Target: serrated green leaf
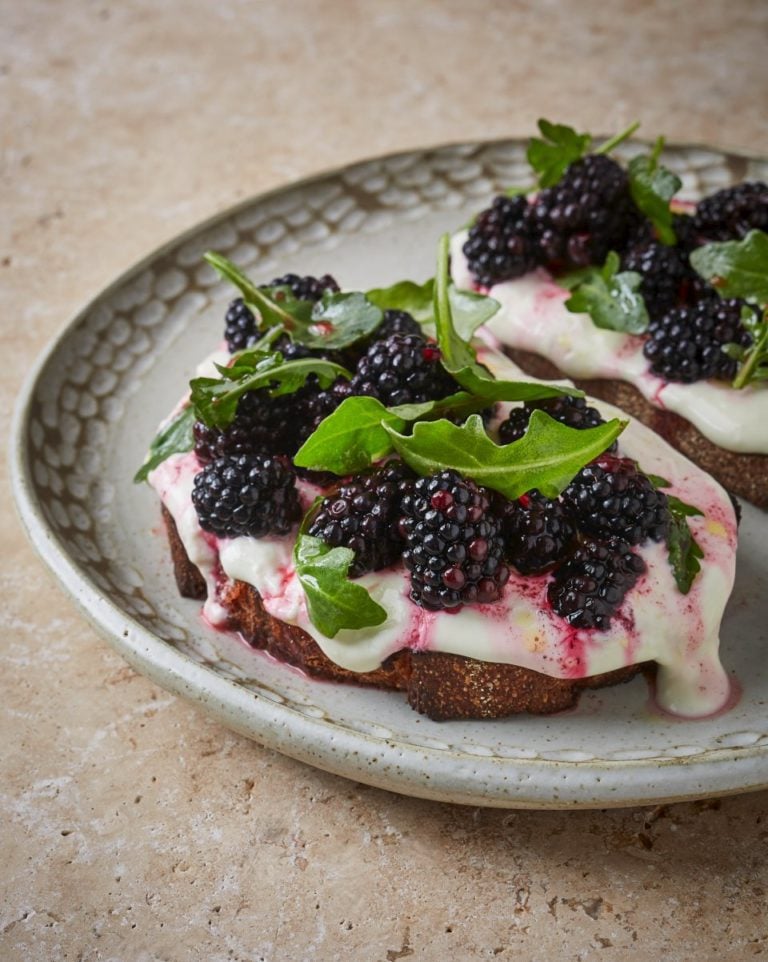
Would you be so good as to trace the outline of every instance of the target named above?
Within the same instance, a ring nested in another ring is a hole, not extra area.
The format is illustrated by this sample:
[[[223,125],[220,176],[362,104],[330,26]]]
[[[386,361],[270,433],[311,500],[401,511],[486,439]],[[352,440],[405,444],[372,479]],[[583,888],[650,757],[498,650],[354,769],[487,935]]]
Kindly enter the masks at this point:
[[[275,397],[294,392],[303,386],[310,375],[315,375],[322,388],[327,388],[338,377],[351,378],[351,373],[341,366],[319,358],[305,358],[286,362],[280,353],[261,355],[256,352],[252,369],[248,370],[241,360],[240,369],[241,373],[236,380],[208,378],[197,378],[190,381],[191,400],[198,418],[210,427],[226,428],[234,419],[240,397],[250,391],[265,388]]]
[[[649,319],[643,298],[639,291],[643,279],[639,273],[632,271],[618,272],[619,255],[611,251],[603,267],[587,270],[575,286],[565,305],[568,310],[575,313],[588,313],[597,327],[624,333],[639,334],[647,330]]]
[[[690,261],[695,270],[725,298],[742,298],[763,306],[768,304],[768,234],[758,230],[752,230],[741,240],[707,244],[693,251],[690,256]]]
[[[560,124],[554,124],[542,118],[537,123],[543,138],[531,138],[526,155],[530,165],[536,173],[539,186],[543,188],[550,187],[558,183],[568,166],[583,156],[588,151],[593,139],[590,134],[579,134],[571,127]]]
[[[524,437],[510,444],[497,446],[488,435],[478,414],[471,416],[462,427],[446,421],[420,422],[415,425],[412,436],[404,436],[385,425],[397,453],[420,475],[427,476],[445,468],[451,468],[483,485],[498,491],[511,500],[536,487],[547,497],[556,498],[582,467],[609,447],[628,423],[614,420],[594,428],[579,430],[565,426],[540,410],[534,410]]]
[[[332,639],[341,629],[357,629],[381,625],[387,618],[387,611],[372,599],[364,587],[349,580],[348,573],[355,555],[351,549],[341,547],[331,548],[321,540],[301,532],[294,547],[294,560],[296,573],[305,595],[308,613],[313,625],[323,634]]]
[[[311,323],[308,329],[301,333],[301,343],[313,348],[340,349],[348,346],[370,335],[381,322],[383,315],[381,309],[375,305],[361,292],[325,292],[321,300],[316,303],[311,313]],[[329,324],[331,330],[323,330]]]
[[[378,288],[367,291],[366,296],[369,300],[383,311],[388,309],[405,311],[412,315],[419,324],[431,323],[433,314],[432,307],[434,280],[430,279],[421,285],[409,280],[400,281],[386,288]]]
[[[134,483],[139,483],[147,480],[149,473],[170,456],[177,453],[184,453],[190,451],[194,447],[193,426],[195,419],[195,414],[192,406],[187,406],[176,415],[156,436],[151,443],[146,461],[136,473],[133,479]]]
[[[631,196],[639,210],[652,222],[662,243],[673,246],[676,242],[676,237],[673,229],[670,202],[682,185],[680,178],[668,169],[658,164],[658,157],[663,145],[663,138],[660,138],[651,154],[634,157],[628,164],[628,170]]]
[[[388,423],[401,432],[405,427],[406,420],[393,413],[373,397],[351,397],[344,400],[334,412],[324,419],[295,455],[294,462],[297,466],[314,470],[330,471],[340,476],[359,472],[385,457],[392,449],[391,439],[383,426]]]

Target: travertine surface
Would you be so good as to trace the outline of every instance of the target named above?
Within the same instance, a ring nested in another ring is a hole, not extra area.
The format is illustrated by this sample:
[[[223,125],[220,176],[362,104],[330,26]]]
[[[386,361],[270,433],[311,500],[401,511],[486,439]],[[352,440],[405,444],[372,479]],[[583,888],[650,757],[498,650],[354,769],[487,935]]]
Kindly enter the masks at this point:
[[[653,810],[558,814],[469,810],[401,798],[326,775],[247,743],[133,673],[90,630],[29,549],[11,508],[7,480],[2,479],[2,551],[0,959],[11,960],[376,960],[455,958],[741,960],[768,953],[766,794]],[[36,354],[80,304],[159,243],[225,205],[293,178],[380,152],[445,141],[529,133],[540,114],[599,131],[615,130],[637,116],[648,133],[768,152],[766,113],[768,8],[751,0],[611,3],[361,0],[107,2],[0,0],[0,103],[2,114],[0,297],[2,410],[9,412],[22,377]]]

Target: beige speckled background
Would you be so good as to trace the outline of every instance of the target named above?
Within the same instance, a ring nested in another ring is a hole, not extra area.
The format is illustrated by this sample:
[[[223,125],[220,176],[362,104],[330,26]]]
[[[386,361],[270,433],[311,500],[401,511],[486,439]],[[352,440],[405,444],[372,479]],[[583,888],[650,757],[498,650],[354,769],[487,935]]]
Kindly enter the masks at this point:
[[[556,814],[474,810],[405,799],[318,772],[246,742],[136,675],[97,638],[51,580],[23,537],[2,479],[2,541],[0,960],[276,962],[282,960],[600,959],[743,960],[768,953],[768,794],[658,809]],[[29,362],[78,306],[153,247],[227,204],[294,178],[377,153],[451,140],[528,134],[541,113],[598,131],[612,131],[638,116],[646,133],[768,152],[768,5],[752,0],[681,2],[493,2],[489,0],[287,0],[276,2],[105,0],[0,0],[0,210],[1,409],[8,412]]]

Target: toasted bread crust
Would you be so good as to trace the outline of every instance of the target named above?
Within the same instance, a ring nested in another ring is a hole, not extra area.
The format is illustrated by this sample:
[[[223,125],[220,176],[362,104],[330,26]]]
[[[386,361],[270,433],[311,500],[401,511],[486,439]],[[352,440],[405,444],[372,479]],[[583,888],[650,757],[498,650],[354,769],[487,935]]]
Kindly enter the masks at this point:
[[[279,660],[298,668],[311,676],[333,681],[406,692],[409,704],[417,711],[435,720],[478,719],[498,718],[518,713],[548,714],[572,707],[577,701],[581,690],[616,684],[631,679],[643,666],[634,665],[589,678],[559,679],[513,665],[489,663],[449,653],[399,651],[374,671],[359,673],[338,666],[325,655],[311,636],[300,628],[276,619],[267,612],[256,589],[243,581],[235,581],[224,588],[221,599],[228,612],[229,628],[239,632],[253,647],[265,650]],[[189,559],[171,514],[162,508],[179,591],[186,597],[203,599],[206,592],[205,581]]]
[[[762,508],[768,508],[768,455],[730,452],[713,444],[691,424],[678,414],[654,407],[631,385],[620,380],[578,379],[573,382],[587,394],[615,405],[653,430],[677,450],[714,477],[731,493],[745,499]],[[515,349],[505,349],[505,353],[527,374],[542,379],[562,378],[564,374],[548,360],[536,354]]]

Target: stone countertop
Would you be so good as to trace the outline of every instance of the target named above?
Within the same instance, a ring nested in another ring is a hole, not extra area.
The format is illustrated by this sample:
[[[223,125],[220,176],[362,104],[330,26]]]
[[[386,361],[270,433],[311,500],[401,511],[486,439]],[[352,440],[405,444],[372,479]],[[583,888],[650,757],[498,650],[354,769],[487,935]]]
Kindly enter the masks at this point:
[[[4,747],[1,774],[0,957],[4,960],[241,960],[441,960],[455,958],[741,960],[768,953],[767,793],[643,810],[547,813],[468,809],[404,798],[330,776],[253,745],[135,674],[91,631],[30,549],[13,513],[7,479],[3,478],[0,712]],[[455,140],[529,134],[540,114],[604,133],[640,118],[647,133],[768,153],[766,113],[757,107],[768,86],[768,7],[746,0],[686,2],[505,2],[312,0],[203,2],[0,0],[0,103],[3,108],[0,249],[0,333],[7,362],[0,377],[3,410],[10,411],[21,379],[38,352],[82,303],[158,244],[236,200],[311,173],[384,152]]]

